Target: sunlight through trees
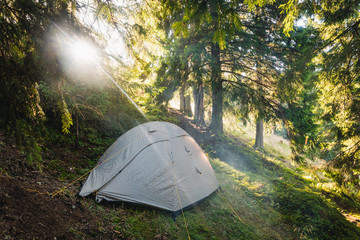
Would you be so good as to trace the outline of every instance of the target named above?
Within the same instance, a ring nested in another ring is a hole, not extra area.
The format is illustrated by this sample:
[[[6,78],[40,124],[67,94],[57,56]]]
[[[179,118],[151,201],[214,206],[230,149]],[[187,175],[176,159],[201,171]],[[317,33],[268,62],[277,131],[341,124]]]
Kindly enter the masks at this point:
[[[360,21],[358,1],[295,1],[255,0],[237,1],[194,0],[174,1],[147,0],[107,1],[98,0],[86,1],[49,1],[2,0],[0,14],[0,62],[2,87],[0,91],[0,125],[24,147],[30,159],[38,158],[44,136],[49,132],[55,130],[74,136],[76,144],[80,145],[79,136],[91,127],[104,134],[104,129],[110,129],[113,135],[119,134],[147,119],[135,108],[148,114],[150,119],[165,119],[168,105],[175,95],[180,95],[184,112],[193,118],[196,124],[210,127],[215,134],[222,136],[227,123],[226,115],[237,119],[236,126],[242,123],[250,124],[256,128],[252,144],[258,151],[266,151],[265,131],[281,132],[290,142],[293,159],[300,163],[310,160],[323,159],[327,162],[327,174],[348,190],[358,194],[360,178],[360,98],[360,46],[359,35]],[[103,80],[109,76],[117,86],[121,86],[121,92]]]

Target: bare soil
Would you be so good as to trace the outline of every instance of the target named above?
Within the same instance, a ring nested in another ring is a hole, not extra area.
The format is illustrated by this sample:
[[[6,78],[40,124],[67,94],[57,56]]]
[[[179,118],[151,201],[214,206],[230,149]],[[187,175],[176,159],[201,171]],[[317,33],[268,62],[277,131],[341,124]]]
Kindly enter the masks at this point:
[[[24,155],[13,143],[5,141],[4,136],[0,133],[0,231],[0,239],[121,239],[116,232],[113,231],[110,225],[107,229],[103,219],[92,212],[85,207],[85,202],[92,200],[79,198],[74,195],[77,190],[78,186],[71,186],[68,190],[63,193],[53,197],[50,194],[60,189],[70,183],[69,181],[61,181],[55,176],[53,172],[40,172],[33,166],[28,164]],[[61,158],[64,153],[64,149],[54,148],[51,152]],[[100,225],[106,228],[99,228]]]
[[[47,194],[33,189],[34,183],[26,181],[22,178],[18,178],[5,176],[0,176],[0,211],[1,217],[0,232],[3,239],[70,239],[74,238],[78,235],[84,235],[97,239],[101,238],[102,234],[96,227],[96,220],[92,214],[83,206],[80,201],[76,201],[68,196],[61,196],[53,198]]]
[[[185,130],[188,133],[197,141],[200,145],[207,144],[216,139],[212,137],[214,136],[214,135],[209,128],[205,126],[201,126],[197,125],[193,119],[189,117],[188,117],[179,111],[175,109],[171,108],[168,108],[169,114],[175,118],[179,120],[178,126]]]

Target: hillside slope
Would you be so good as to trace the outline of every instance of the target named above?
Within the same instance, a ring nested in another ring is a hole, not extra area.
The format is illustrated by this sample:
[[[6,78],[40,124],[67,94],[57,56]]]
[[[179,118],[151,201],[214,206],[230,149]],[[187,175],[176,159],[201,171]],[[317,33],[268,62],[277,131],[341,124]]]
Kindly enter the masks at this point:
[[[196,139],[209,156],[219,182],[221,189],[174,221],[171,214],[162,210],[126,203],[96,203],[90,198],[80,198],[75,196],[79,189],[78,178],[88,171],[94,163],[92,150],[96,147],[87,145],[77,149],[65,143],[48,142],[43,153],[42,171],[27,163],[24,154],[11,143],[5,143],[5,139],[1,137],[1,156],[0,207],[1,217],[0,238],[7,239],[164,239],[358,239],[360,235],[359,228],[344,217],[340,211],[345,208],[355,213],[360,213],[360,207],[350,199],[337,197],[337,205],[332,193],[322,191],[315,187],[316,183],[303,178],[297,169],[288,169],[281,160],[253,150],[235,139],[214,136],[207,128],[195,126],[190,120],[174,110],[170,110],[170,115],[178,119],[177,123]],[[69,186],[55,198],[48,195]]]
[[[179,125],[194,137],[211,157],[211,161],[216,171],[221,186],[233,204],[238,207],[240,214],[248,225],[262,227],[269,226],[271,230],[265,228],[267,233],[274,231],[279,233],[278,239],[360,239],[360,221],[358,217],[349,217],[348,212],[355,216],[360,216],[360,204],[350,197],[343,194],[338,194],[330,190],[321,188],[318,180],[307,179],[306,172],[313,171],[300,166],[295,166],[287,159],[275,156],[271,153],[259,152],[251,148],[240,140],[233,136],[227,137],[215,137],[208,128],[196,126],[190,119],[174,109],[170,109],[170,113],[179,120]],[[265,239],[266,234],[261,237]]]

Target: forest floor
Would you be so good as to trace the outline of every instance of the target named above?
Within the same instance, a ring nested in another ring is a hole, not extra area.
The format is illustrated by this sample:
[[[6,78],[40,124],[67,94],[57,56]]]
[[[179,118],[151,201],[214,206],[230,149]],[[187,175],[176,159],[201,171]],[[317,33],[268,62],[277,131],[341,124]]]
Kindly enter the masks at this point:
[[[284,167],[286,161],[280,158],[275,161],[270,161],[260,156],[235,138],[217,137],[207,128],[198,126],[189,118],[174,109],[169,109],[170,115],[178,120],[178,125],[195,138],[195,139],[211,157],[219,182],[222,187],[222,197],[212,196],[203,204],[186,214],[189,224],[187,235],[194,239],[322,239],[320,234],[343,234],[341,236],[355,236],[360,232],[354,225],[348,224],[333,204],[325,204],[318,194],[307,188],[311,183],[303,180],[299,175]],[[55,143],[47,143],[43,155],[42,169],[27,163],[25,154],[16,147],[14,143],[6,141],[0,131],[0,239],[182,239],[186,237],[186,231],[182,225],[182,218],[173,223],[170,215],[164,212],[128,204],[96,204],[91,198],[80,198],[75,196],[79,189],[79,183],[75,180],[86,171],[86,160],[91,154],[88,148],[79,149]],[[338,199],[342,208],[348,208],[349,212],[360,213],[360,209],[329,193],[329,198]],[[242,218],[232,216],[232,211],[221,202],[223,197],[227,198]],[[353,215],[349,215],[355,224],[359,220]],[[50,196],[60,190],[65,190],[55,196]],[[353,239],[341,237],[337,239]]]
[[[99,216],[94,215],[85,205],[86,201],[80,198],[75,197],[73,193],[78,191],[78,184],[70,186],[66,191],[53,197],[51,195],[72,182],[65,180],[60,180],[56,175],[55,171],[42,171],[34,167],[27,164],[25,154],[16,147],[14,143],[9,143],[5,144],[5,137],[0,133],[0,157],[1,161],[0,186],[0,239],[122,239],[113,232],[99,229],[99,225],[103,225],[104,220]],[[52,157],[63,159],[64,164],[67,158],[72,158],[68,148],[53,146],[51,153]],[[44,165],[49,163],[44,157]],[[66,163],[61,166],[61,168],[68,167]],[[79,159],[79,153],[74,157]]]

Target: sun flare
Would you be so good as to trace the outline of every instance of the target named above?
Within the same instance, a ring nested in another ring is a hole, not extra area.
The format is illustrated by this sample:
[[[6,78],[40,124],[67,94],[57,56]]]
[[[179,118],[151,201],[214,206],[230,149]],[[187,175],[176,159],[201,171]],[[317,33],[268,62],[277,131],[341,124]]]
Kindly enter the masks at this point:
[[[98,56],[99,55],[97,50],[93,45],[88,42],[84,40],[77,40],[77,41],[73,43],[70,49],[70,53],[75,61],[79,61],[81,63],[93,62],[97,60]]]
[[[75,37],[71,38],[67,38],[59,39],[59,47],[58,49],[59,59],[65,74],[71,79],[75,80],[79,82],[88,83],[100,83],[99,78],[100,76],[99,67],[101,64],[101,52],[97,46],[90,41],[81,38]]]

